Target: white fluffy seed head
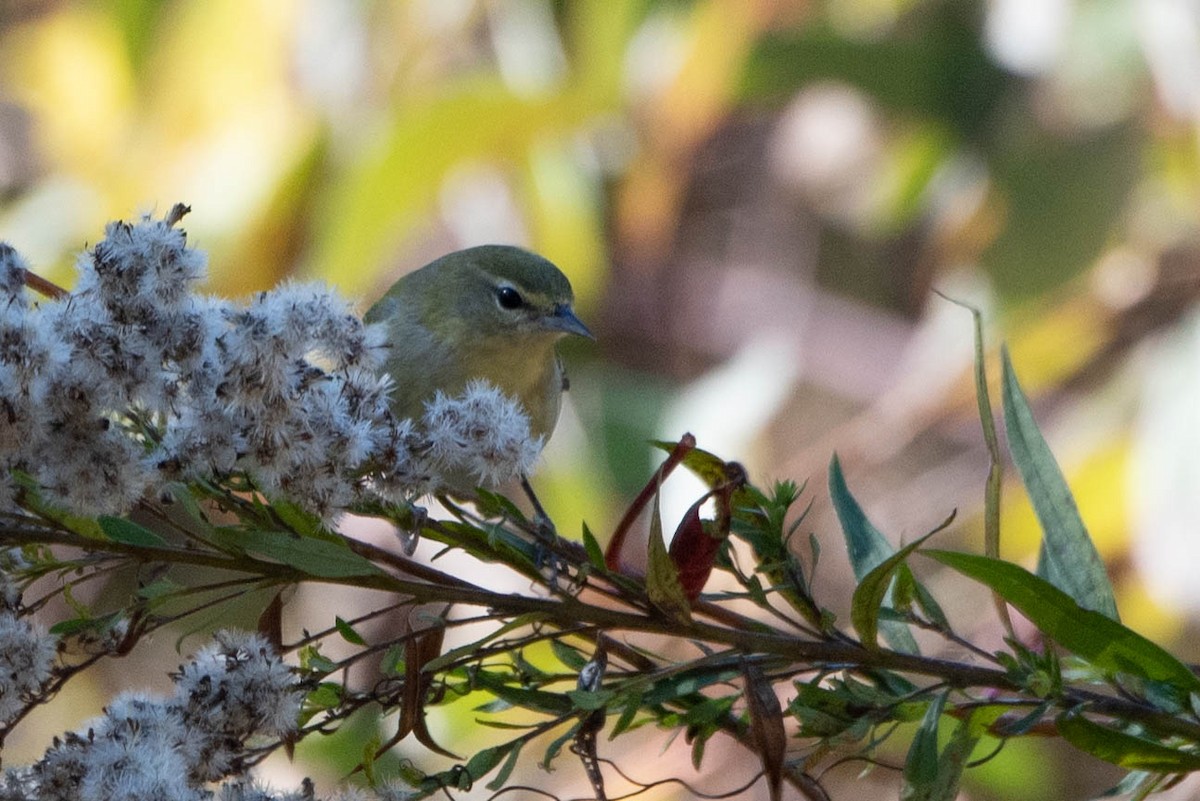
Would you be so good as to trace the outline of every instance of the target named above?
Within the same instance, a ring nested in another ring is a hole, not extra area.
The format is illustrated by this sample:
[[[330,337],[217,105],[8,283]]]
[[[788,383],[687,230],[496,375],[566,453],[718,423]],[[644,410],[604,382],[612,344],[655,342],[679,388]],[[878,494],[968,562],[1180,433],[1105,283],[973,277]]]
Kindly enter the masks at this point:
[[[476,382],[457,399],[439,395],[418,424],[394,419],[387,404],[392,379],[378,372],[387,346],[385,326],[363,324],[346,300],[324,285],[287,283],[239,305],[193,293],[206,268],[203,254],[188,247],[184,233],[163,221],[109,224],[105,239],[78,259],[78,282],[71,296],[30,306],[24,288],[25,265],[15,251],[0,243],[0,470],[22,469],[36,477],[47,499],[84,515],[123,513],[148,492],[171,482],[246,473],[268,495],[281,495],[330,521],[367,494],[398,502],[466,478],[467,483],[493,485],[530,470],[542,444],[529,436],[529,423],[519,406],[488,385]],[[161,427],[148,444],[125,424],[131,411]],[[13,497],[0,486],[0,504]]]
[[[0,798],[8,786],[27,787],[39,801],[88,801],[166,799],[189,801],[212,797],[205,784],[244,772],[250,753],[249,739],[262,735],[277,737],[293,730],[302,694],[294,675],[259,634],[221,632],[177,674],[174,696],[156,697],[141,693],[122,693],[80,731],[59,737],[39,762],[23,773],[6,775],[7,785],[0,785]],[[6,627],[0,614],[0,633]]]
[[[448,397],[439,391],[427,407],[422,423],[430,444],[429,456],[440,471],[451,475],[465,473],[481,485],[495,486],[531,471],[541,451],[541,439],[531,437],[529,420],[518,403],[487,382],[470,382],[462,396]]]
[[[16,615],[10,611],[0,611],[0,728],[14,719],[30,700],[38,696],[50,681],[57,653],[57,638],[49,634],[40,626]]]

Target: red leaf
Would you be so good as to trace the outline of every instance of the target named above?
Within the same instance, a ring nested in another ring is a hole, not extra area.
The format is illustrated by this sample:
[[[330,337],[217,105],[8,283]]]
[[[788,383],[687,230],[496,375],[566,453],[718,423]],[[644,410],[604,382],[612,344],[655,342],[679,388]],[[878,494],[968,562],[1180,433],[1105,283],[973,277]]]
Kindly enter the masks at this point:
[[[687,453],[696,447],[696,439],[689,433],[683,435],[678,443],[647,483],[628,508],[610,539],[605,552],[605,563],[609,570],[620,572],[622,568],[621,559],[625,541],[630,528],[660,487],[663,479],[673,471],[683,460]]]
[[[669,548],[669,554],[677,570],[680,583],[689,602],[696,602],[712,571],[720,540],[708,532],[699,513],[700,508],[710,495],[706,494],[698,500],[688,509],[677,528]]]
[[[787,745],[787,738],[781,706],[773,687],[757,664],[743,659],[742,670],[745,686],[745,696],[749,717],[751,738],[762,761],[771,801],[779,801],[782,796],[782,785]]]
[[[733,493],[746,483],[745,469],[735,462],[723,463],[725,480],[696,501],[683,516],[670,545],[669,554],[677,569],[679,579],[688,600],[693,603],[699,596],[711,573],[720,544],[730,533]],[[700,517],[700,508],[710,497],[714,499],[717,509],[716,520],[706,521]]]

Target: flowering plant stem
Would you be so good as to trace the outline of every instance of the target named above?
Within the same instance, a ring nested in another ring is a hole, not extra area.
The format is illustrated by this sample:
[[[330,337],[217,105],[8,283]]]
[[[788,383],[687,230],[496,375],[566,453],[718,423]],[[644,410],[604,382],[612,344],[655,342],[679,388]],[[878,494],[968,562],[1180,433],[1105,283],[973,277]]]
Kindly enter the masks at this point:
[[[1052,568],[1037,575],[996,558],[928,547],[954,519],[898,549],[866,518],[835,456],[830,466],[830,490],[856,579],[848,627],[813,592],[819,541],[799,547],[802,489],[789,482],[756,488],[741,467],[702,450],[689,435],[675,442],[604,548],[585,525],[581,543],[562,538],[541,510],[532,518],[505,496],[480,489],[469,505],[447,497],[445,519],[435,519],[413,504],[449,476],[524,478],[531,444],[519,408],[487,386],[470,386],[463,398],[440,397],[423,421],[395,420],[386,402],[390,378],[377,374],[380,340],[327,290],[286,286],[241,306],[188,295],[204,264],[176,227],[182,211],[163,220],[111,225],[106,239],[81,259],[79,286],[69,296],[34,305],[25,295],[27,272],[12,248],[0,248],[0,380],[0,452],[7,468],[0,522],[0,742],[85,666],[103,659],[135,658],[144,635],[206,614],[259,603],[258,633],[220,632],[180,669],[168,698],[123,693],[85,728],[58,739],[33,766],[6,766],[0,801],[121,798],[207,800],[220,782],[222,797],[312,801],[314,789],[278,792],[253,784],[249,770],[271,752],[316,734],[333,734],[357,715],[395,713],[394,735],[355,748],[366,789],[328,795],[332,799],[449,797],[483,782],[499,795],[534,747],[548,766],[570,745],[595,799],[607,798],[609,782],[646,790],[604,759],[611,741],[655,728],[684,734],[698,768],[718,734],[753,752],[772,799],[788,784],[809,799],[829,799],[824,774],[849,760],[896,766],[902,797],[952,801],[970,763],[991,758],[1012,737],[1053,736],[1128,771],[1120,791],[1149,794],[1200,768],[1200,676],[1168,652],[1118,621],[1108,580],[1007,360],[1004,399],[1017,464],[1043,519],[1062,523],[1049,537]],[[957,571],[1028,619],[1038,634],[991,652],[957,631],[916,567]],[[483,695],[475,720],[494,737],[467,757],[434,738],[425,718]],[[366,609],[350,616],[292,609],[281,591],[304,583],[361,589]],[[658,495],[672,468],[688,469],[708,485],[666,543]],[[395,549],[357,539],[346,515],[379,518],[398,529]],[[473,559],[479,570],[442,571],[415,548],[424,541]],[[644,575],[626,568],[635,521],[651,513]],[[97,591],[121,570],[140,579],[127,597]],[[497,571],[519,579],[526,592],[491,589]],[[1058,572],[1082,553],[1087,575],[1063,578]],[[507,421],[503,438],[487,434],[492,418]],[[452,766],[416,765],[428,751]],[[305,633],[289,644],[282,633],[296,627]],[[468,641],[446,646],[451,630]]]

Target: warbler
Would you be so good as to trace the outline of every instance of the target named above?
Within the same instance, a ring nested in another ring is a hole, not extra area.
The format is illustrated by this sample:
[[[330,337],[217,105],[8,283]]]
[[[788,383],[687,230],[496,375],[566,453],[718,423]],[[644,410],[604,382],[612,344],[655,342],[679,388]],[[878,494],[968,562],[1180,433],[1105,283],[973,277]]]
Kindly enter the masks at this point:
[[[567,378],[555,344],[567,334],[594,338],[573,310],[574,294],[568,278],[550,261],[517,246],[486,245],[450,253],[399,279],[363,318],[368,323],[386,323],[392,348],[384,367],[397,381],[391,403],[396,416],[419,419],[437,391],[456,396],[474,379],[485,379],[521,405],[529,418],[531,435],[548,439],[555,427]]]

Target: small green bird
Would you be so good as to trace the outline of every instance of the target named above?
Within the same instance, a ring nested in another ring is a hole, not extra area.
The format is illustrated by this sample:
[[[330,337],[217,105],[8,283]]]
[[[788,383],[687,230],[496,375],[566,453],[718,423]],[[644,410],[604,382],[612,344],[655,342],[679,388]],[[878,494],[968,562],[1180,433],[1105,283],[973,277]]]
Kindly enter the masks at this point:
[[[399,279],[365,316],[365,322],[387,324],[392,349],[384,367],[397,381],[391,403],[395,415],[420,420],[426,404],[439,390],[450,396],[460,394],[471,380],[483,378],[520,403],[528,415],[532,436],[548,438],[556,425],[563,391],[567,388],[566,376],[555,345],[565,335],[593,336],[573,311],[573,290],[567,277],[549,260],[513,246],[485,245],[451,253]]]

